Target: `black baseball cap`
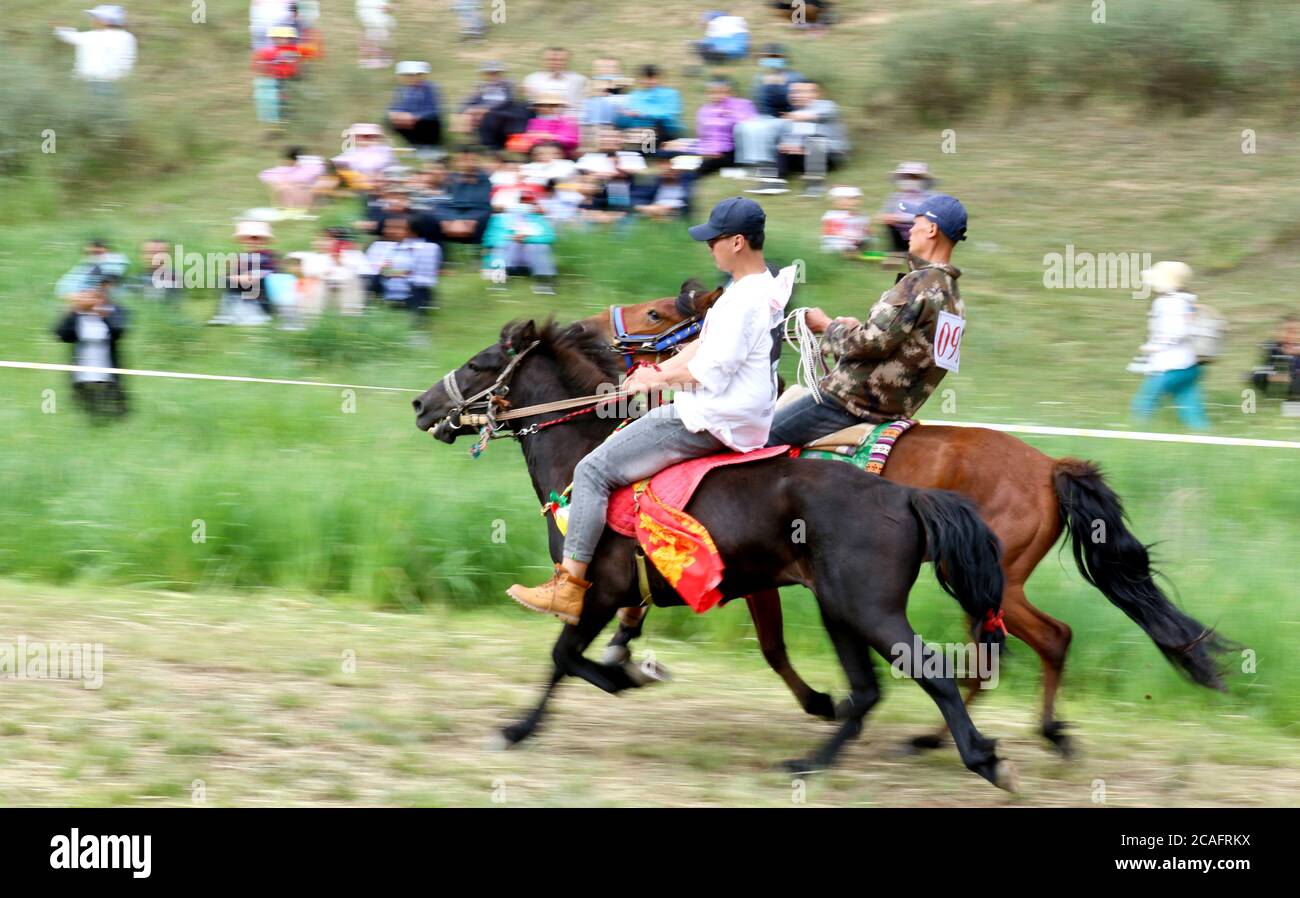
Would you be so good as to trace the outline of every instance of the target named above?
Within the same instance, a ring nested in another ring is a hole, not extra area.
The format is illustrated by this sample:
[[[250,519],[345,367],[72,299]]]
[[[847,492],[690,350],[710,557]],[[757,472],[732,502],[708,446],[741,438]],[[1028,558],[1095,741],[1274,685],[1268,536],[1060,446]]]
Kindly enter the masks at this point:
[[[696,241],[706,241],[726,235],[750,235],[763,233],[766,219],[765,213],[759,204],[750,199],[742,197],[732,197],[723,200],[715,205],[706,223],[690,227],[687,232]]]

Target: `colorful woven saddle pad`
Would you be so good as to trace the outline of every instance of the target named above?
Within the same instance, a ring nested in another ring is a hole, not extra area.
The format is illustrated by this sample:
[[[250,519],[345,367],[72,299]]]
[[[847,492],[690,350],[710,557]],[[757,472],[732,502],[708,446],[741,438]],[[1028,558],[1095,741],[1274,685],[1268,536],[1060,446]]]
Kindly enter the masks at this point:
[[[828,445],[829,440],[821,440],[814,444],[817,448],[805,447],[799,451],[799,457],[842,460],[850,462],[868,473],[881,475],[895,443],[905,432],[920,423],[912,419],[900,419],[875,425],[856,446],[850,442],[837,445]]]

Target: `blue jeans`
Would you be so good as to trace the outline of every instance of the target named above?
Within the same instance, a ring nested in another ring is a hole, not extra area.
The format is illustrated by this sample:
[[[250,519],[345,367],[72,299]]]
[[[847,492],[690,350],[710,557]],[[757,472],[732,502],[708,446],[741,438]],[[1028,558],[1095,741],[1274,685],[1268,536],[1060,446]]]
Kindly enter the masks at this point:
[[[614,490],[648,477],[680,461],[727,451],[727,447],[707,431],[692,433],[683,425],[674,406],[664,405],[656,408],[619,431],[582,459],[576,467],[564,549],[564,556],[580,562],[589,562],[604,530],[609,497]]]
[[[821,405],[810,394],[793,401],[776,411],[767,446],[788,445],[799,447],[849,426],[860,424],[863,420],[847,411],[838,401],[823,392]]]
[[[1147,420],[1152,416],[1161,398],[1167,394],[1171,397],[1180,420],[1189,428],[1204,430],[1209,428],[1209,422],[1205,413],[1199,385],[1201,374],[1201,365],[1194,365],[1188,368],[1161,372],[1147,375],[1132,402],[1132,412],[1138,419]]]
[[[551,244],[509,241],[498,247],[494,247],[489,254],[488,267],[506,270],[512,268],[528,268],[533,277],[554,277],[556,273],[556,266]]]

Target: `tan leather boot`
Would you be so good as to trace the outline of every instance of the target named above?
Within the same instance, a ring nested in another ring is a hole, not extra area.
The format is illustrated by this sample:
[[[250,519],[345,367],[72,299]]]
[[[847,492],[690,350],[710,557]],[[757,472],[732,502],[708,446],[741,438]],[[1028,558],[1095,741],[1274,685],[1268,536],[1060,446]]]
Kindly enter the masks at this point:
[[[518,603],[538,612],[553,614],[568,624],[577,624],[582,610],[585,592],[591,586],[590,582],[575,577],[564,570],[561,564],[555,564],[556,573],[549,581],[533,589],[516,584],[507,589],[507,594]]]

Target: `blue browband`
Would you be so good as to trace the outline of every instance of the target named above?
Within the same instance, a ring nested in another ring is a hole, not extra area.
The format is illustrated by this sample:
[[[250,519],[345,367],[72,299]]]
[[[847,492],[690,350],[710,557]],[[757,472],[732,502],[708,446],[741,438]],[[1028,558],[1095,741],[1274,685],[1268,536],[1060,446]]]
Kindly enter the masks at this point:
[[[616,345],[624,354],[628,369],[632,367],[631,355],[640,352],[649,352],[660,353],[671,349],[695,337],[703,327],[702,319],[695,317],[685,320],[663,334],[628,334],[624,323],[622,306],[611,306],[610,312]]]

